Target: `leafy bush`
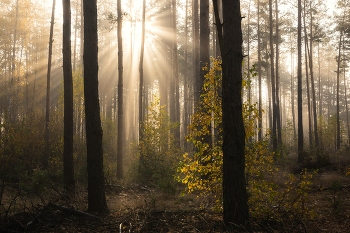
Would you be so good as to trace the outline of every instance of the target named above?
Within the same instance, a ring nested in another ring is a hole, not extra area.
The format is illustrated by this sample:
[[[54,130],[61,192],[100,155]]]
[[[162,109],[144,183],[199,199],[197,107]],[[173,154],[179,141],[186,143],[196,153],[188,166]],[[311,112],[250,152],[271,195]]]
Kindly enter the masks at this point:
[[[193,155],[187,153],[183,155],[183,158],[178,169],[180,173],[177,177],[177,180],[187,185],[187,191],[192,192],[195,190],[200,190],[202,195],[213,195],[216,200],[215,211],[222,211],[222,168],[223,158],[221,146],[222,145],[221,112],[221,98],[219,98],[217,91],[221,84],[220,65],[218,61],[214,60],[213,65],[206,77],[204,88],[204,92],[201,96],[202,103],[198,106],[205,106],[193,115],[187,139],[193,142],[197,150]],[[273,158],[280,156],[273,153],[269,145],[269,135],[267,134],[264,139],[248,144],[248,138],[254,136],[257,130],[257,122],[260,120],[258,116],[258,105],[245,102],[243,104],[243,117],[246,133],[246,147],[245,151],[246,161],[246,175],[248,194],[249,195],[248,202],[252,216],[266,218],[277,215],[282,216],[283,213],[294,213],[300,216],[310,216],[311,212],[305,204],[307,196],[306,190],[311,186],[310,178],[306,172],[300,175],[299,183],[293,175],[290,175],[290,181],[286,183],[287,187],[283,192],[280,192],[280,188],[273,182],[278,170]],[[219,135],[217,143],[212,145],[205,144],[201,140],[205,135],[210,134],[209,129],[212,121],[216,122],[214,126]],[[254,67],[245,73],[243,84],[244,89],[249,87],[249,76],[256,76]],[[202,179],[204,174],[208,179]]]
[[[131,168],[132,174],[138,174],[132,177],[133,181],[145,183],[157,186],[159,188],[168,193],[174,193],[176,190],[176,184],[174,177],[179,159],[180,151],[175,145],[174,135],[170,132],[177,127],[179,127],[179,123],[171,123],[167,114],[163,106],[160,106],[159,98],[155,95],[155,102],[148,107],[149,115],[143,123],[143,138],[140,140],[139,145],[134,144],[132,150],[135,154]]]

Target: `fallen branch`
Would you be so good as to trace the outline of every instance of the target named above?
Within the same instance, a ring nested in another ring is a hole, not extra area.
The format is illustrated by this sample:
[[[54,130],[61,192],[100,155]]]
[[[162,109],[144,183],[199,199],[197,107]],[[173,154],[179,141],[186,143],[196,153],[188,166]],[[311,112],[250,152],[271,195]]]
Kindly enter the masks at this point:
[[[71,214],[79,216],[91,218],[98,219],[100,220],[101,218],[97,216],[89,214],[85,212],[71,208],[66,207],[57,205],[58,204],[50,203],[49,202],[48,207],[49,207]]]

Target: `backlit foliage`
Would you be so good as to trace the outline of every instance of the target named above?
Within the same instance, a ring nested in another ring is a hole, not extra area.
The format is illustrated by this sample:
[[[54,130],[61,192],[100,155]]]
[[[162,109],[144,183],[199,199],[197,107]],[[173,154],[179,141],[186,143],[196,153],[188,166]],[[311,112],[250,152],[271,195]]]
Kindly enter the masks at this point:
[[[189,132],[186,139],[193,142],[196,148],[196,152],[192,155],[187,153],[183,155],[183,158],[178,169],[181,174],[177,176],[177,180],[187,185],[187,191],[192,192],[199,189],[202,195],[211,195],[215,197],[216,203],[215,207],[216,211],[222,211],[222,165],[223,161],[222,146],[222,136],[221,121],[222,117],[221,106],[221,99],[219,92],[221,85],[221,67],[218,60],[214,60],[212,67],[206,77],[204,88],[204,94],[201,95],[201,108],[192,116],[192,124],[188,127]],[[246,133],[246,174],[247,188],[249,199],[250,212],[253,217],[269,217],[289,212],[300,214],[304,217],[310,213],[305,205],[307,195],[306,190],[309,189],[311,178],[306,171],[301,174],[300,179],[296,184],[296,176],[290,175],[289,182],[286,183],[287,188],[282,191],[274,182],[275,175],[279,172],[274,160],[274,155],[269,146],[269,135],[266,135],[264,139],[256,142],[248,143],[249,138],[255,136],[258,122],[260,120],[258,116],[258,104],[252,104],[247,101],[243,103],[243,116]],[[217,134],[217,141],[211,146],[202,142],[200,138],[210,133],[211,126],[211,122],[214,122],[214,127]],[[250,84],[249,79],[257,75],[254,67],[244,73],[243,84],[243,88],[248,89]],[[203,176],[208,177],[208,179],[202,179]]]
[[[162,190],[168,193],[173,193],[176,191],[175,187],[175,183],[173,178],[176,173],[176,170],[180,154],[180,148],[176,148],[174,136],[171,132],[174,128],[179,127],[179,123],[171,123],[168,115],[165,109],[165,106],[160,106],[160,101],[159,97],[155,96],[155,100],[148,108],[148,114],[143,123],[142,132],[143,130],[143,138],[139,140],[139,145],[134,145],[134,152],[136,151],[134,158],[132,171],[133,175],[137,174],[137,177],[134,177],[134,181],[145,183],[157,186]]]

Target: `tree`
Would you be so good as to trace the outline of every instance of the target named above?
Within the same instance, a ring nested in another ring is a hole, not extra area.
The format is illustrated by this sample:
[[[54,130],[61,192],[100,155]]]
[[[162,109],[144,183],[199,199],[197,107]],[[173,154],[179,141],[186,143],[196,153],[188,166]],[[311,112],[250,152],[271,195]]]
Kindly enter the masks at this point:
[[[141,48],[140,59],[139,70],[140,74],[139,87],[139,140],[142,141],[143,137],[143,131],[142,127],[143,121],[143,110],[142,106],[143,100],[142,102],[143,90],[143,81],[144,83],[143,76],[143,66],[144,52],[145,32],[145,16],[146,0],[143,0],[142,20],[142,29]]]
[[[309,64],[310,69],[311,85],[312,92],[313,106],[314,125],[315,143],[316,147],[320,146],[319,145],[318,133],[317,126],[317,120],[316,103],[316,99],[315,88],[313,70],[313,32],[312,25],[313,25],[312,21],[313,17],[312,15],[313,9],[311,9],[311,2],[310,5],[310,21],[311,19],[310,26],[310,45]]]
[[[188,125],[189,123],[189,90],[188,86],[189,86],[187,73],[188,65],[187,67],[188,57],[188,0],[186,0],[185,9],[185,46],[184,44],[185,49],[184,56],[185,56],[184,61],[185,59],[184,74],[184,108],[183,113],[184,111],[183,117],[184,115],[183,122],[183,128],[186,135]],[[187,149],[188,149],[188,144],[186,139],[184,142],[184,148]]]
[[[198,6],[198,1],[200,0],[193,0],[193,24],[192,22],[193,30],[193,64],[194,90],[194,108],[196,109],[197,102],[199,101],[200,96],[199,77],[199,58],[200,54],[199,45],[199,27]]]
[[[305,52],[305,67],[306,79],[307,93],[308,113],[308,117],[309,125],[308,123],[309,129],[309,144],[310,148],[313,148],[312,143],[313,145],[312,134],[312,123],[311,119],[312,111],[311,113],[310,94],[310,90],[308,68],[308,53],[309,55],[308,48],[308,40],[306,28],[306,19],[305,21],[306,15],[306,0],[304,0],[304,11],[303,18],[304,28],[303,26],[304,32],[304,38],[305,44],[304,42]]]
[[[172,52],[172,75],[171,73],[172,81],[172,86],[173,90],[170,92],[174,94],[174,100],[176,101],[171,101],[174,106],[173,112],[170,113],[171,123],[180,122],[180,111],[179,84],[179,74],[178,53],[177,33],[176,20],[176,0],[172,0],[171,2],[172,8],[171,6],[171,11],[172,27],[173,31]],[[180,148],[180,127],[178,127],[174,129],[175,137],[175,143],[178,148]]]
[[[101,125],[100,110],[98,88],[98,46],[97,23],[97,5],[96,0],[84,0],[84,80],[85,111],[86,125],[87,162],[88,182],[88,211],[93,212],[101,212],[105,213],[109,212],[106,201],[105,192],[103,165],[102,137],[103,133]]]
[[[276,98],[275,96],[276,104],[275,102],[276,108],[276,120],[278,136],[277,139],[278,145],[282,143],[282,138],[281,121],[280,104],[280,100],[279,95],[280,97],[279,90],[280,80],[279,77],[279,31],[278,12],[278,0],[276,0],[275,4],[276,12],[276,42],[275,40],[276,46],[276,94],[275,92]],[[273,54],[273,49],[272,51],[272,56]]]
[[[222,84],[223,88],[222,101],[223,140],[223,211],[224,223],[232,230],[236,229],[241,230],[251,231],[247,201],[245,174],[245,131],[243,123],[241,95],[242,83],[242,62],[243,58],[242,49],[242,32],[241,25],[240,0],[222,0],[223,12],[223,25],[221,24],[218,11],[217,0],[213,0],[216,21],[222,59]]]
[[[338,47],[339,46],[338,50],[339,50],[337,58],[337,87],[336,102],[337,108],[336,112],[337,116],[337,131],[336,150],[340,150],[340,122],[339,115],[340,110],[339,101],[339,89],[340,71],[341,49],[341,45],[343,34],[343,22],[340,29],[339,43]]]
[[[44,158],[43,161],[43,165],[46,169],[48,166],[48,161],[50,154],[50,127],[49,129],[50,123],[50,85],[51,65],[52,53],[53,33],[54,20],[55,10],[55,0],[53,0],[52,12],[51,21],[50,31],[49,48],[48,62],[47,79],[46,101],[46,111],[45,126],[45,130],[46,150],[47,154]]]
[[[118,129],[117,148],[118,146],[117,153],[117,178],[119,179],[123,179],[123,155],[124,151],[123,150],[124,129],[124,125],[123,102],[123,57],[122,34],[122,17],[121,4],[121,0],[117,0],[117,11],[118,17],[117,15],[118,25],[118,79]]]
[[[63,62],[64,84],[64,151],[63,155],[64,173],[64,184],[65,188],[70,194],[74,193],[75,184],[74,175],[73,148],[73,86],[72,75],[71,52],[71,15],[70,0],[63,0]]]
[[[259,123],[258,127],[259,129],[258,135],[258,139],[261,140],[262,138],[262,95],[261,70],[261,54],[260,35],[260,0],[258,0],[257,9],[258,18],[257,25],[258,28],[257,29],[258,37],[257,35],[258,45],[258,75],[259,81],[258,79],[259,85]]]
[[[271,75],[272,95],[273,120],[272,129],[273,152],[274,151],[276,151],[278,142],[277,139],[277,134],[276,127],[277,121],[276,123],[277,117],[276,97],[276,92],[275,88],[276,86],[275,81],[274,62],[274,55],[273,36],[273,28],[272,9],[272,0],[269,0],[269,14],[270,34],[270,55]]]
[[[209,50],[209,36],[210,32],[209,25],[209,0],[201,0],[200,3],[200,75],[199,80],[200,78],[199,86],[200,90],[200,94],[204,94],[203,84],[204,86],[205,76],[208,72],[209,67],[210,65]],[[202,136],[204,138],[204,142],[208,144],[210,149],[210,147],[212,142],[211,137],[212,139],[211,132],[211,128],[209,128],[207,134]],[[197,110],[204,107],[206,106],[200,106],[200,104],[197,104]]]
[[[298,90],[298,119],[298,163],[302,163],[304,161],[303,152],[303,132],[302,111],[302,72],[301,53],[302,55],[301,46],[301,8],[302,10],[301,4],[301,0],[298,0],[298,38],[297,42],[298,50],[298,66],[297,64],[298,70],[298,88],[297,86]]]

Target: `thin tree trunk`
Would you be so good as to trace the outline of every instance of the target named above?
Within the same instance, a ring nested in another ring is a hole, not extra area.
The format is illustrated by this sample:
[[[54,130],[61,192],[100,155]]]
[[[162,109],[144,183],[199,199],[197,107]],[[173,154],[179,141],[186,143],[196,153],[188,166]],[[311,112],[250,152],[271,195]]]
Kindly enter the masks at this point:
[[[173,77],[174,91],[175,96],[174,102],[175,106],[175,112],[171,113],[175,115],[175,121],[173,122],[179,122],[180,124],[180,105],[179,84],[179,71],[178,56],[177,41],[177,37],[176,16],[176,0],[172,0],[172,15],[173,43],[172,55],[173,69],[173,74],[172,72]],[[180,131],[180,126],[179,126],[174,129],[175,136],[174,134],[175,144],[176,148],[181,148]],[[208,48],[209,50],[209,45]]]
[[[272,94],[272,98],[273,116],[272,135],[273,147],[273,151],[276,152],[277,148],[278,141],[277,140],[276,123],[277,118],[276,99],[276,93],[275,86],[276,88],[275,82],[274,63],[274,55],[273,36],[273,28],[272,9],[272,0],[269,0],[269,14],[270,34],[270,56],[271,74]]]
[[[194,74],[193,72],[194,80],[194,109],[195,107],[194,112],[196,112],[197,104],[199,100],[200,96],[199,78],[200,74],[199,75],[200,70],[199,65],[200,58],[199,39],[199,27],[198,6],[198,1],[200,0],[193,0],[193,43],[194,49],[193,47],[194,53],[193,58],[193,62]]]
[[[200,85],[200,94],[204,94],[204,88],[203,88],[205,80],[205,76],[208,72],[210,64],[209,51],[210,46],[209,45],[209,36],[210,32],[209,25],[209,0],[201,0],[200,3]],[[203,152],[203,157],[207,156],[212,144],[211,126],[209,125],[207,132],[201,136],[202,142],[207,144],[208,148]],[[205,104],[201,104],[200,107],[198,104],[197,109],[199,111],[204,110],[205,113],[211,114],[210,109],[206,108]],[[202,179],[208,179],[208,174],[202,175]],[[208,164],[208,162],[201,163],[204,165]],[[198,128],[203,126],[198,125]],[[207,67],[207,69],[204,68]]]
[[[312,24],[312,16],[311,1],[310,3],[310,16],[311,20],[310,25],[310,46],[309,63],[311,79],[312,96],[313,102],[313,108],[314,126],[315,142],[315,146],[318,147],[319,145],[318,133],[317,124],[317,120],[316,103],[316,99],[315,88],[313,72],[313,43]]]
[[[75,73],[76,61],[76,50],[77,34],[78,16],[78,12],[76,7],[75,14],[75,25],[74,29],[75,27],[74,34],[75,32],[74,37],[74,53],[73,57],[74,55],[73,60],[73,73]]]
[[[249,0],[248,11],[248,15],[247,32],[247,68],[249,71],[250,67],[250,12],[251,0]],[[248,90],[248,102],[252,101],[251,100],[251,86],[249,85]],[[249,74],[248,79],[248,80],[250,84],[251,78]],[[249,141],[252,141],[252,137],[251,138],[250,136]],[[249,115],[249,120],[251,119],[251,115]]]
[[[337,108],[336,112],[337,116],[337,129],[336,146],[336,150],[340,150],[340,118],[339,113],[340,109],[339,102],[339,79],[340,73],[341,49],[341,43],[343,35],[343,25],[342,23],[341,32],[340,30],[339,46],[337,64],[337,89],[336,100]]]
[[[15,61],[16,51],[17,33],[18,15],[19,1],[17,0],[16,3],[16,12],[15,19],[14,38],[12,51],[12,55],[11,74],[11,82],[9,98],[9,108],[10,122],[14,122],[16,117],[15,114],[15,113],[12,108],[16,104],[12,103],[12,102],[14,98],[14,93],[12,93],[12,88],[14,83],[15,75]]]
[[[302,68],[301,57],[302,53],[301,46],[301,8],[302,10],[301,4],[301,0],[298,0],[298,51],[298,163],[303,163],[304,161],[303,148],[303,130],[302,109]]]
[[[64,152],[63,156],[64,174],[64,185],[66,189],[70,195],[74,195],[75,186],[74,173],[73,148],[73,84],[72,75],[71,52],[71,15],[70,0],[63,0],[63,62],[64,84]]]
[[[81,22],[80,39],[80,62],[83,67],[84,61],[83,62],[84,49],[84,19],[83,2],[85,0],[81,0]],[[82,66],[82,71],[84,77],[84,70]]]
[[[44,157],[43,164],[44,168],[48,168],[48,162],[50,155],[50,130],[49,126],[50,118],[50,85],[51,65],[52,53],[53,33],[54,20],[55,8],[55,0],[53,0],[52,12],[51,21],[50,31],[49,48],[48,62],[47,81],[46,104],[46,112],[45,131],[46,151],[46,156]]]
[[[282,139],[281,120],[280,99],[279,89],[280,84],[279,83],[279,28],[278,23],[279,25],[278,18],[278,0],[276,0],[275,4],[276,4],[276,29],[276,114],[278,138],[277,145],[279,145],[282,143]]]
[[[318,40],[318,73],[319,91],[319,114],[320,120],[323,115],[322,104],[323,99],[323,95],[321,95],[322,90],[321,79],[320,70],[321,72],[320,66],[321,68],[320,53],[320,43]],[[321,122],[320,131],[320,145],[322,148],[322,141],[323,129],[322,124]]]
[[[346,114],[347,123],[348,139],[348,143],[350,146],[350,131],[349,124],[348,109],[347,94],[347,87],[345,73],[345,67],[343,68],[344,72],[344,84],[345,98]]]
[[[123,151],[124,143],[124,125],[123,102],[123,53],[122,48],[123,50],[122,41],[122,19],[121,0],[117,0],[118,28],[117,27],[118,35],[118,127],[117,150],[117,178],[119,179],[123,179],[123,159],[124,149]]]
[[[145,14],[146,0],[143,0],[142,20],[142,29],[141,48],[140,58],[139,69],[139,73],[140,77],[139,84],[139,141],[141,142],[143,139],[143,103],[142,99],[143,93],[143,85],[144,81],[143,72],[143,66],[144,52],[145,32]]]
[[[258,0],[257,15],[258,13],[258,23],[257,21],[258,27],[257,31],[258,35],[258,57],[258,69],[259,87],[259,113],[258,136],[258,137],[259,142],[262,138],[262,95],[261,70],[261,54],[260,35],[260,1]]]
[[[183,135],[185,136],[187,132],[187,128],[189,123],[188,111],[189,105],[188,84],[187,80],[188,78],[187,73],[188,65],[187,67],[188,57],[188,23],[187,25],[188,19],[188,0],[186,0],[185,11],[185,50],[184,57],[185,55],[184,74],[184,108],[183,113],[184,111],[183,118]],[[188,148],[187,141],[185,138],[184,143],[184,147],[186,151]]]
[[[296,138],[296,131],[295,118],[294,101],[294,66],[293,49],[293,44],[291,44],[291,102],[292,114],[293,128],[294,134],[293,143]],[[292,35],[290,38],[291,39]]]
[[[308,41],[306,27],[306,23],[305,19],[306,15],[306,1],[304,0],[304,12],[303,16],[304,28],[304,32],[305,58],[305,62],[306,80],[307,92],[308,110],[309,129],[309,146],[311,150],[313,148],[312,131],[312,126],[311,117],[312,111],[311,113],[310,95],[309,86],[308,67],[308,53],[309,55],[308,48]]]

